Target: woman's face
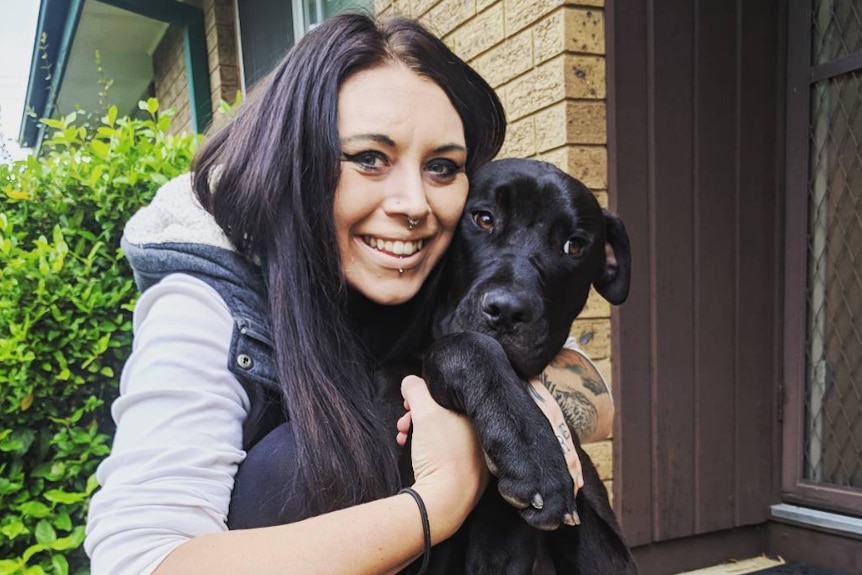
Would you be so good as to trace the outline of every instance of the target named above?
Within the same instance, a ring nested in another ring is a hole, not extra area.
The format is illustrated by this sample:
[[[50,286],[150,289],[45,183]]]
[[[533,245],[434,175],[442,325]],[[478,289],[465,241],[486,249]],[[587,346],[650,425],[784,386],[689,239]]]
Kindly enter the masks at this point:
[[[411,299],[418,291],[449,245],[466,200],[469,184],[464,170],[467,154],[462,122],[442,89],[433,82],[417,75],[401,64],[391,64],[360,72],[350,77],[340,88],[338,103],[338,130],[342,154],[340,178],[334,201],[334,219],[343,272],[349,285],[373,301],[382,304],[399,304]]]

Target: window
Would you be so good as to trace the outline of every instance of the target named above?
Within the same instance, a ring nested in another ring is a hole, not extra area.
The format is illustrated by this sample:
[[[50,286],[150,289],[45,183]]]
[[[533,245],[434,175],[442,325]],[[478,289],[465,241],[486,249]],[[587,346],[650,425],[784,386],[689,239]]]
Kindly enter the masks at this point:
[[[862,54],[862,19],[855,2],[847,0],[818,0],[813,3],[811,32],[812,36],[809,136],[808,221],[808,319],[806,409],[804,468],[804,479],[825,484],[862,488],[862,156],[862,62],[837,70],[834,64]]]
[[[361,10],[373,15],[374,9],[373,0],[294,0],[290,2],[279,0],[237,0],[237,10],[239,22],[244,78],[244,86],[248,89],[273,68],[285,53],[309,30],[327,18],[345,10]]]
[[[858,515],[862,512],[862,13],[854,0],[809,0],[789,3],[787,131],[787,198],[785,316],[785,376],[787,400],[784,424],[784,498],[807,505]]]

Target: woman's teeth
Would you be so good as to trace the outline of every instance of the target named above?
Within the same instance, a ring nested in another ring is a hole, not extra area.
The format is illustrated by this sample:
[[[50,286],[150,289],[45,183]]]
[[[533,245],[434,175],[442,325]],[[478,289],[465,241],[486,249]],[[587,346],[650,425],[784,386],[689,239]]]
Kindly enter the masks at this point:
[[[363,239],[365,243],[371,247],[383,252],[387,252],[396,255],[409,256],[421,250],[424,244],[424,240],[408,241],[394,240],[385,240],[369,236],[364,236]]]

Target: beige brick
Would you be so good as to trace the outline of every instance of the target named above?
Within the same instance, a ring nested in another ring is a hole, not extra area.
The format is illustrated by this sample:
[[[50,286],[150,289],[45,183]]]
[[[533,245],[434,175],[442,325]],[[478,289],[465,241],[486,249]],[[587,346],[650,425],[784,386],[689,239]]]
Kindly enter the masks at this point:
[[[556,11],[549,16],[537,23],[532,27],[534,42],[534,56],[537,65],[551,58],[565,52],[565,16],[566,11]]]
[[[553,164],[579,180],[592,190],[607,189],[607,152],[605,146],[576,146],[568,145],[563,147],[540,153],[539,159]]]
[[[565,9],[564,13],[565,23],[565,51],[595,54],[605,54],[605,23],[603,10]]]
[[[238,71],[236,67],[230,66],[221,66],[219,73],[219,78],[221,83],[231,86],[235,86],[238,85]]]
[[[513,34],[542,17],[545,16],[565,4],[565,0],[530,0],[529,2],[525,0],[505,0],[506,6],[506,34]]]
[[[508,127],[505,142],[497,157],[500,158],[523,158],[532,156],[536,153],[535,148],[534,127],[533,118],[529,117],[519,121],[511,123]]]
[[[498,4],[477,16],[456,30],[445,39],[448,46],[459,56],[465,60],[469,60],[504,40],[503,13],[502,4]]]
[[[565,68],[566,94],[568,98],[589,99],[604,99],[606,95],[605,68],[605,58],[600,56],[584,55],[566,55],[563,59]]]
[[[504,84],[524,73],[533,66],[532,53],[532,33],[528,30],[507,40],[476,58],[471,64],[489,84],[495,88]]]
[[[585,307],[579,315],[578,317],[583,319],[608,318],[610,315],[610,304],[595,291],[592,287]]]
[[[236,15],[233,4],[231,3],[224,4],[218,3],[214,5],[213,15],[214,19],[217,24],[228,24],[233,25],[236,19]]]
[[[443,0],[426,14],[420,18],[420,22],[431,31],[440,37],[444,36],[471,18],[475,15],[475,0]]]
[[[549,106],[564,99],[566,95],[566,85],[563,56],[523,74],[507,86],[507,98],[506,107],[509,118],[516,119]]]
[[[554,149],[569,143],[588,144],[605,144],[607,139],[606,110],[604,102],[598,101],[576,101],[566,100],[539,112],[535,116],[536,141],[537,149],[541,151]],[[507,98],[511,101],[508,91],[507,86]]]
[[[419,17],[423,15],[436,5],[438,4],[440,0],[410,0],[411,10],[413,17]]]
[[[576,319],[572,326],[570,333],[575,339],[580,347],[586,352],[589,357],[595,360],[610,357],[610,319],[586,319]]]
[[[385,10],[380,12],[380,16],[405,16],[409,17],[412,16],[412,12],[409,0],[393,0]]]
[[[605,96],[604,58],[596,56],[566,55],[556,57],[512,81],[508,91],[507,110],[511,118],[515,119],[549,106],[566,98],[583,99],[599,99]]]
[[[391,0],[374,0],[374,11],[376,15],[381,15],[391,6],[392,2]]]
[[[612,441],[607,440],[597,442],[583,445],[584,449],[587,453],[595,466],[601,480],[608,480],[612,478],[613,472],[613,450]]]
[[[599,202],[599,203],[602,208],[609,209],[609,195],[607,190],[593,190],[594,194]]]
[[[533,26],[535,59],[537,64],[545,61],[564,52],[574,52],[594,54],[605,54],[604,37],[604,16],[602,11],[567,8],[553,13]]]
[[[493,5],[499,4],[503,6],[503,0],[477,0],[476,4],[476,8],[477,12],[479,12]]]
[[[603,483],[607,491],[609,502],[613,508],[614,495],[613,488],[613,480],[607,480],[602,482]]]

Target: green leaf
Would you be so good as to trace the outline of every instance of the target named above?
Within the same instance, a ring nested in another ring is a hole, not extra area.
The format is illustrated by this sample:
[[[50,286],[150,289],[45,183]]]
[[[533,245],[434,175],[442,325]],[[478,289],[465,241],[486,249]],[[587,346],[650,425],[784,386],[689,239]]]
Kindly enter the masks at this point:
[[[63,551],[79,547],[83,543],[85,536],[85,530],[84,526],[77,526],[69,536],[57,538],[50,546],[50,548],[57,551]]]
[[[54,575],[68,575],[69,571],[69,564],[67,559],[62,555],[52,555],[51,560]]]
[[[52,525],[48,521],[43,519],[37,523],[35,533],[36,541],[42,545],[47,545],[53,543],[57,540],[57,535]]]
[[[27,453],[35,438],[35,432],[28,429],[20,429],[12,432],[12,433],[0,440],[0,451],[4,452]]]
[[[13,520],[13,521],[4,525],[0,528],[0,532],[10,540],[14,539],[26,531],[26,527],[22,521],[18,520]]]
[[[65,124],[63,120],[52,119],[48,118],[44,118],[39,121],[48,127],[61,130],[65,128]]]
[[[53,520],[53,524],[55,528],[65,531],[70,531],[72,527],[71,519],[69,513],[65,511],[61,511],[56,514]]]
[[[50,508],[43,503],[38,501],[29,501],[22,504],[17,508],[23,515],[35,518],[44,518],[51,514]]]
[[[23,552],[22,558],[25,563],[30,560],[32,556],[45,550],[46,546],[42,544],[34,544],[36,545],[31,545]]]
[[[23,566],[23,561],[19,560],[7,560],[0,560],[0,575],[18,575],[20,571]]]
[[[43,494],[45,499],[53,503],[70,504],[79,502],[87,498],[87,493],[71,493],[58,489],[52,489],[47,491]]]
[[[93,140],[89,143],[98,156],[104,159],[108,158],[110,152],[110,148],[107,143],[101,140]]]
[[[116,105],[109,106],[107,117],[107,124],[111,126],[115,124],[117,117],[118,113],[118,109]]]

